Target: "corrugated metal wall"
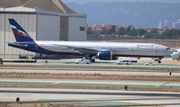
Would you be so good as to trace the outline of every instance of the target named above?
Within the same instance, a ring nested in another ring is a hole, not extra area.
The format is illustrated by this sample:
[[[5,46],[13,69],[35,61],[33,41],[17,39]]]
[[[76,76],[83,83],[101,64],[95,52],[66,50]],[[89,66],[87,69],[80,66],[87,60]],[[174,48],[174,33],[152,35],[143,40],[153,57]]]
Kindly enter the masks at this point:
[[[4,37],[5,33],[4,35],[5,31],[4,33],[5,26],[4,22],[5,23],[4,19],[5,21],[5,15],[4,14],[0,14],[0,58],[5,56],[4,55],[5,53],[3,52],[5,52],[4,48],[5,50],[4,46],[5,42],[4,44],[5,38]]]
[[[86,30],[87,26],[87,19],[86,18],[76,17],[69,17],[69,24],[68,22],[69,26],[68,24],[69,28],[69,32],[68,35],[69,33],[68,40],[71,41],[86,41],[87,39],[87,34]],[[83,29],[84,27],[84,31]]]
[[[7,43],[10,42],[15,42],[15,38],[10,27],[10,25],[8,19],[10,18],[14,18],[26,31],[30,34],[33,39],[36,39],[36,14],[0,14],[0,24],[1,22],[0,29],[0,41],[3,41],[1,42],[0,51],[0,57],[5,58],[18,58],[19,54],[33,55],[34,53],[18,49],[9,47]]]
[[[36,30],[38,30],[37,35],[37,40],[52,40],[59,41],[60,39],[60,16],[44,15],[38,15],[37,25],[38,29]]]
[[[40,15],[29,13],[21,13],[17,14],[13,13],[0,13],[0,58],[18,58],[19,54],[32,55],[36,54],[35,53],[14,48],[8,46],[7,42],[15,42],[15,38],[10,27],[10,25],[8,19],[9,18],[14,18],[29,34],[33,39],[38,40],[54,40],[59,41],[62,36],[65,40],[74,41],[86,41],[87,39],[86,26],[87,28],[87,20],[86,18],[76,17],[59,16],[45,15]],[[64,26],[64,29],[60,28]],[[84,28],[84,30],[80,29],[83,28]],[[64,32],[66,33],[61,33]]]
[[[69,28],[68,23],[68,17],[66,16],[61,16],[60,19],[61,23],[60,24],[61,29],[60,27],[60,40],[64,41],[68,41],[68,29],[69,31],[68,26]]]

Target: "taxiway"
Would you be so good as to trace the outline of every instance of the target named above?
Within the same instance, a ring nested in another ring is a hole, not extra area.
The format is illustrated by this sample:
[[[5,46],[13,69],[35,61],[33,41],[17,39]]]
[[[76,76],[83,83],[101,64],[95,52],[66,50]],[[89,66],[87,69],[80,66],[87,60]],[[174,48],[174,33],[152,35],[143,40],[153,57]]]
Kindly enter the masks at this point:
[[[180,101],[179,96],[180,98],[180,93],[157,92],[149,92],[135,91],[137,92],[131,91],[125,91],[121,90],[117,91],[103,90],[74,90],[76,89],[71,90],[65,89],[67,90],[59,89],[33,89],[19,88],[21,89],[16,88],[12,89],[6,88],[0,88],[0,103],[14,103],[16,98],[19,97],[21,103],[42,103],[42,102],[65,104],[63,103],[72,104],[82,105],[93,106],[114,106],[131,105],[138,106],[142,105],[147,106],[161,106],[166,105],[166,107],[177,107],[180,105]]]

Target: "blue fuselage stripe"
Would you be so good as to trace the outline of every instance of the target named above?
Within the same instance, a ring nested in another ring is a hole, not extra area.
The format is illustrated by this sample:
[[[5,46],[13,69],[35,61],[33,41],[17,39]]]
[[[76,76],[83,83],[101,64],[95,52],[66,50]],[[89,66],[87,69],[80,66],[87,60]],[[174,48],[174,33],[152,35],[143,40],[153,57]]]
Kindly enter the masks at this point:
[[[65,52],[57,51],[59,52],[56,51],[48,50],[41,47],[32,42],[24,42],[22,43],[9,43],[8,46],[9,46],[22,49],[33,52],[47,54],[56,54],[60,55],[58,54],[65,55],[83,55],[76,52]]]

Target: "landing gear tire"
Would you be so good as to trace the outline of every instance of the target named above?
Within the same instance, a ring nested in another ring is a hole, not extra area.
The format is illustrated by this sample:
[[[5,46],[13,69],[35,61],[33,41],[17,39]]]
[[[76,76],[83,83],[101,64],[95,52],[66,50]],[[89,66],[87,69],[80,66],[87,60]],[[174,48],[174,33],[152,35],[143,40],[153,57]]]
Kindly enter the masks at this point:
[[[91,59],[91,62],[95,62],[95,59]]]
[[[162,61],[158,61],[159,65],[161,62]]]

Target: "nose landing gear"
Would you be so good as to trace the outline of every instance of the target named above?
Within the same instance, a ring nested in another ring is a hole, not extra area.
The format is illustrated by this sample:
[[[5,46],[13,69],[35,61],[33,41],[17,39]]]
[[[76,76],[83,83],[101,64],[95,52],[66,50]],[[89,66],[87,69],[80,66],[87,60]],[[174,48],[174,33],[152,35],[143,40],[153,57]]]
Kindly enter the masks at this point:
[[[162,58],[163,57],[158,57],[153,59],[155,60],[153,61],[157,61],[160,65]]]

